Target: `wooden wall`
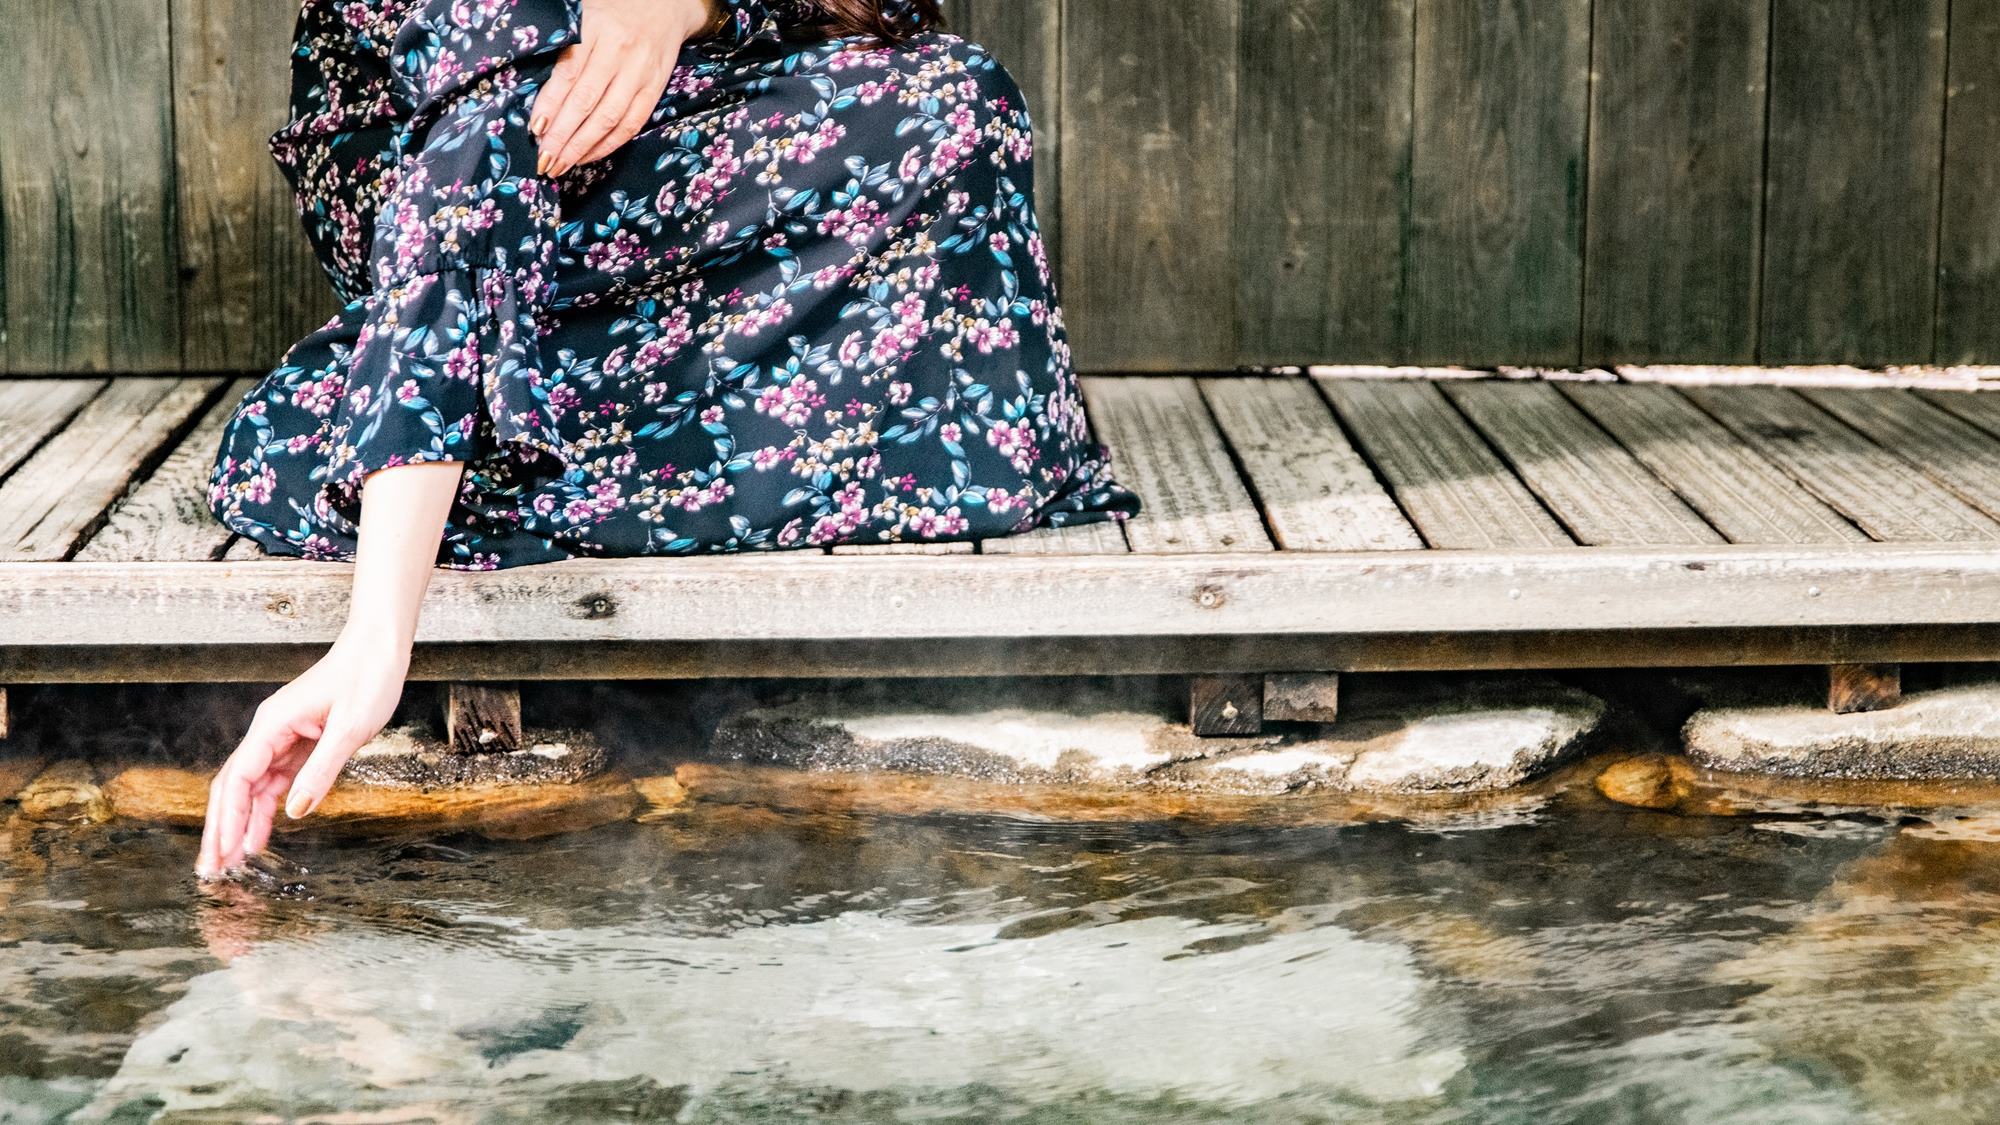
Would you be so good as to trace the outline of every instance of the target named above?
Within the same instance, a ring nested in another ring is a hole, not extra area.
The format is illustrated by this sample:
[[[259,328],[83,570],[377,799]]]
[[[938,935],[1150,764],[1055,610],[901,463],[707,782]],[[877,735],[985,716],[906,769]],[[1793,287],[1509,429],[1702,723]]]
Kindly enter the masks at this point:
[[[2000,363],[2000,0],[946,0],[959,30],[990,45],[1025,87],[1040,131],[1040,194],[1080,366],[1095,370],[1169,370],[1309,362],[1583,364],[1630,362]],[[285,59],[295,0],[0,0],[0,85],[13,107],[0,126],[0,371],[260,370],[332,309],[262,140],[284,117]]]

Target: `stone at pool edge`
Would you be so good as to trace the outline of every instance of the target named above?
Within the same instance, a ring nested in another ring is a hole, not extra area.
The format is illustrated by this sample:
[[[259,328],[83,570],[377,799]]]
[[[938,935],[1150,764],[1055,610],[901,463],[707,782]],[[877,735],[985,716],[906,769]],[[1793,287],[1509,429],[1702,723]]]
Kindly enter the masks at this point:
[[[1224,794],[1273,795],[1312,789],[1367,793],[1420,793],[1502,789],[1525,782],[1562,762],[1599,726],[1607,708],[1597,697],[1544,676],[1358,678],[1337,724],[1272,724],[1263,735],[1207,740],[1193,735],[1170,699],[1098,685],[992,687],[924,684],[863,700],[835,691],[810,692],[778,703],[749,703],[720,717],[712,749],[721,758],[807,770],[884,771],[1043,784],[1105,785]]]
[[[1877,711],[1835,714],[1821,701],[1780,702],[1711,707],[1695,712],[1681,730],[1685,751],[1695,762],[1722,771],[1818,778],[1940,780],[1963,779],[2000,779],[2000,681],[1961,683],[1906,695],[1896,706]]]
[[[354,755],[343,773],[344,781],[381,787],[431,789],[475,785],[571,784],[603,771],[607,760],[605,749],[587,732],[573,729],[528,731],[522,749],[504,753],[458,754],[426,727],[406,725],[385,729]]]
[[[295,822],[280,813],[273,825],[279,833],[312,830],[354,835],[406,831],[468,831],[496,839],[530,838],[589,828],[628,819],[646,805],[658,806],[685,796],[655,784],[643,788],[623,774],[603,774],[564,784],[545,783],[448,787],[432,790],[351,783],[344,779],[309,818]],[[111,819],[178,827],[200,827],[205,815],[209,774],[174,767],[134,766],[119,772],[101,786]]]

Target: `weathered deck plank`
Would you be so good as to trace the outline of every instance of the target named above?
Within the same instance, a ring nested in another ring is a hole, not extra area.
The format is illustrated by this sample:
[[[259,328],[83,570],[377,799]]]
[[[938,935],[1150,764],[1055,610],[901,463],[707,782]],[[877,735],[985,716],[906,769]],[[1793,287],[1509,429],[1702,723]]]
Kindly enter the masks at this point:
[[[0,380],[0,429],[0,477],[1,481],[54,432],[63,426],[92,398],[104,389],[105,379],[79,379]]]
[[[220,378],[153,377],[116,379],[0,486],[0,563],[46,561],[64,559],[96,525],[108,507],[126,491],[134,475],[153,463],[162,449],[221,384]]]
[[[1273,547],[1254,502],[1236,471],[1193,378],[1184,377],[1129,378],[1097,376],[1082,379],[1087,409],[1101,438],[1116,450],[1122,482],[1141,496],[1147,505],[1137,517],[1125,522],[1125,533],[1136,553],[1151,554],[1227,551],[1248,552],[1270,551]]]
[[[1563,391],[1733,543],[1756,544],[1867,542],[1867,536],[1719,423],[1670,388],[1655,385],[1570,384]]]
[[[490,572],[440,571],[432,580],[419,639],[429,643],[646,641],[849,641],[900,638],[1268,637],[1574,630],[1662,630],[1990,624],[2000,620],[2000,552],[1988,547],[1933,543],[1437,551],[1224,553],[1074,557],[1053,568],[1043,558],[974,556],[852,556],[835,565],[794,552],[671,559],[592,559]],[[352,568],[340,564],[98,563],[68,561],[0,565],[0,646],[84,646],[322,644],[336,636],[346,615]]]
[[[223,429],[256,380],[244,378],[232,384],[152,475],[116,504],[104,526],[86,542],[74,557],[89,561],[205,561],[218,559],[233,536],[209,511],[206,496]]]
[[[1464,382],[1444,387],[1445,393],[1471,420],[1580,543],[1593,546],[1721,542],[1722,536],[1549,382]]]
[[[876,544],[844,544],[831,547],[829,553],[834,555],[903,554],[930,555],[975,553],[975,547],[971,541],[947,541],[943,542],[907,542]]]
[[[1907,391],[1866,392],[1818,389],[1802,391],[1808,398],[1988,515],[2000,518],[2000,445],[1987,432]]]
[[[1329,407],[1309,382],[1295,378],[1246,376],[1201,379],[1199,385],[1229,445],[1241,463],[1279,547],[1288,550],[1371,550],[1420,549],[1424,543],[1341,431]]]
[[[1573,545],[1573,540],[1444,397],[1435,382],[1354,380],[1314,376],[1429,546],[1440,548],[1552,547]]]
[[[981,553],[993,555],[1081,555],[1126,553],[1129,549],[1124,532],[1117,522],[1106,520],[1058,528],[1043,528],[1017,535],[981,541]]]
[[[2000,541],[2000,525],[1853,429],[1788,388],[1769,387],[1687,387],[1682,392],[1769,459],[1786,469],[1795,479],[1878,541],[1971,543]]]

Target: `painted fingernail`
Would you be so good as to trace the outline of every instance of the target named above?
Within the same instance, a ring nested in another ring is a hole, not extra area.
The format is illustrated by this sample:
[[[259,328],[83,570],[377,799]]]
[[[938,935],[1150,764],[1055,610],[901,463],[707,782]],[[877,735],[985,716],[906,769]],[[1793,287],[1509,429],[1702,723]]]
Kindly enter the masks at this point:
[[[545,153],[538,155],[536,167],[538,175],[547,175],[550,157]]]
[[[545,130],[547,123],[547,117],[542,115],[537,115],[531,119],[529,127],[531,132],[539,136]]]

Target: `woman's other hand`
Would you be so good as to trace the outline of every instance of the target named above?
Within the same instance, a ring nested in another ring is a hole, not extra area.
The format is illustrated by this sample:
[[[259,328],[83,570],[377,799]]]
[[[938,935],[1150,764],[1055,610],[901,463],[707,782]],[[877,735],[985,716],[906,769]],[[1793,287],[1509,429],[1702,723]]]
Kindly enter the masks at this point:
[[[703,31],[713,20],[712,0],[583,0],[579,42],[563,50],[547,83],[536,96],[530,126],[539,143],[538,173],[554,176],[605,157],[631,139],[645,125],[669,81],[683,43]]]

